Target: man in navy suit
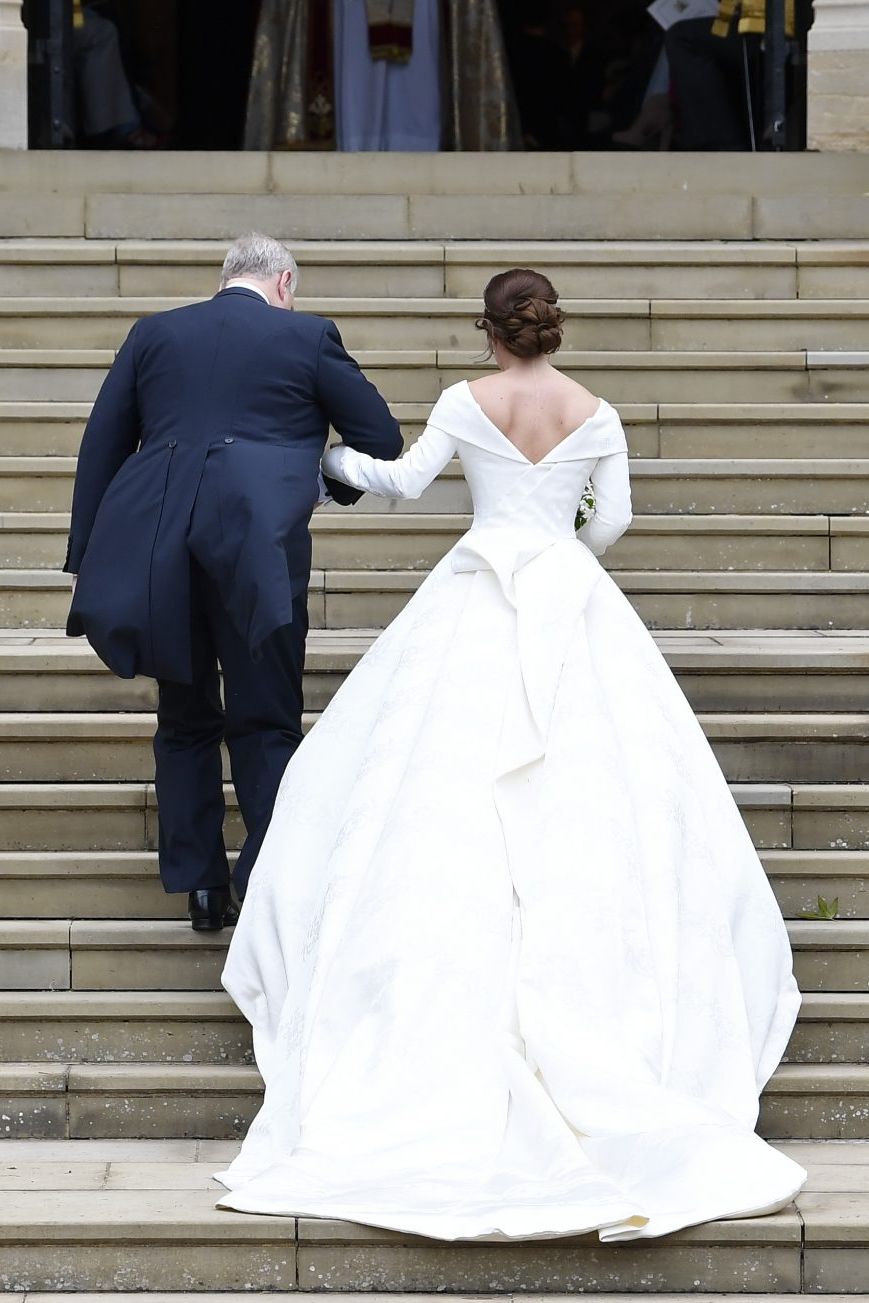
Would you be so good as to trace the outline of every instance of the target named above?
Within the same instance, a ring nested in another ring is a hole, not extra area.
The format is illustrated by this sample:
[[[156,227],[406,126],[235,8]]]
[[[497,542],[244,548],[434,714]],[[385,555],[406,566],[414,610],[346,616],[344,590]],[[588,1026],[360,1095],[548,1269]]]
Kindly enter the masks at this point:
[[[311,556],[310,517],[326,491],[345,506],[361,495],[320,477],[320,460],[331,424],[350,447],[390,460],[402,452],[401,434],[384,401],[347,353],[332,321],[291,311],[297,279],[295,260],[283,244],[256,234],[238,240],[226,255],[219,292],[212,300],[150,316],[134,325],[96,399],[79,454],[66,570],[78,576],[66,632],[86,636],[103,661],[119,676],[149,675],[159,684],[158,723],[154,745],[159,816],[159,864],[165,890],[186,893],[194,929],[217,930],[236,917],[223,834],[224,805],[220,745],[225,740],[247,837],[232,879],[240,900],[270,818],[281,775],[301,738],[303,669]]]

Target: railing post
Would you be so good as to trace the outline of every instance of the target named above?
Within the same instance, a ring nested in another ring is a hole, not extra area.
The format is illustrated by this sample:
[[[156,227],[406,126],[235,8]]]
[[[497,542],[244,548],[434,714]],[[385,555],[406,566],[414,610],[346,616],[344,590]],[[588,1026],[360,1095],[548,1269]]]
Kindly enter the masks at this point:
[[[787,105],[787,80],[788,40],[786,30],[786,9],[785,0],[766,0],[766,27],[764,39],[764,140],[769,149],[780,151],[786,149]]]
[[[48,0],[48,34],[46,51],[48,62],[48,118],[49,124],[48,139],[50,148],[60,148],[70,143],[71,125],[69,121],[69,108],[72,102],[72,7],[68,0]]]

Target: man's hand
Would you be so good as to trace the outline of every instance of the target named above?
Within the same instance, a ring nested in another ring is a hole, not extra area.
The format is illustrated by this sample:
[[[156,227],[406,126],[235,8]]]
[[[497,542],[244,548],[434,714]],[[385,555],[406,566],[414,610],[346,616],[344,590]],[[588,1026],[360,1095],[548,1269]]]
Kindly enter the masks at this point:
[[[330,494],[321,469],[318,475],[318,487],[319,495],[315,510],[318,510],[333,501],[332,495]]]

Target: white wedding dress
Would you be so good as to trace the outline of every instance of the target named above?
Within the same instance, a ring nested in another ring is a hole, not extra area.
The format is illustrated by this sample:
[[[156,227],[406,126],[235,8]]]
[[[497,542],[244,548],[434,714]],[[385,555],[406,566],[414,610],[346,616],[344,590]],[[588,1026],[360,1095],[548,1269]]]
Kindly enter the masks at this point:
[[[219,1178],[228,1188],[219,1206],[244,1211],[345,1219],[444,1239],[554,1236],[598,1230],[602,1241],[657,1236],[706,1219],[771,1212],[798,1192],[806,1172],[754,1134],[760,1091],[783,1055],[800,1004],[783,920],[747,832],[699,725],[648,632],[596,558],[631,520],[626,448],[619,417],[607,403],[541,461],[533,464],[492,424],[463,382],[443,393],[419,442],[399,462],[380,462],[341,446],[325,456],[327,472],[376,495],[416,497],[457,452],[474,498],[474,524],[362,660],[289,764],[227,960],[223,983],[250,1022],[267,1093],[238,1157]],[[573,515],[590,475],[598,511],[575,539]]]

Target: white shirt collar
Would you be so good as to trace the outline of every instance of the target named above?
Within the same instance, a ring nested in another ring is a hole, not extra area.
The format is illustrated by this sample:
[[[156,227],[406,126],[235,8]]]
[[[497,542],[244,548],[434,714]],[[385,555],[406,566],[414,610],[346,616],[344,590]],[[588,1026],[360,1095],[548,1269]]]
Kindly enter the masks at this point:
[[[224,288],[242,288],[253,292],[257,294],[269,305],[269,300],[267,294],[263,291],[261,287],[249,281],[239,278],[232,278]]]

